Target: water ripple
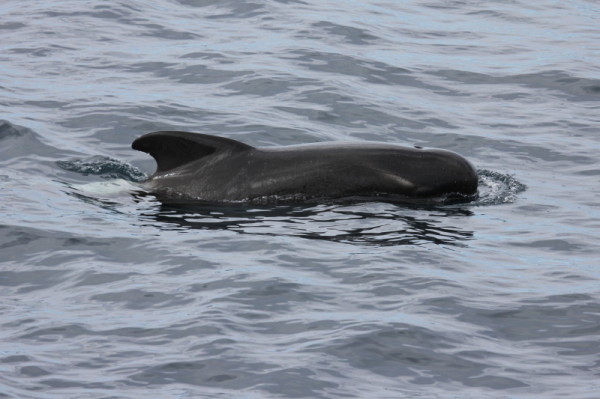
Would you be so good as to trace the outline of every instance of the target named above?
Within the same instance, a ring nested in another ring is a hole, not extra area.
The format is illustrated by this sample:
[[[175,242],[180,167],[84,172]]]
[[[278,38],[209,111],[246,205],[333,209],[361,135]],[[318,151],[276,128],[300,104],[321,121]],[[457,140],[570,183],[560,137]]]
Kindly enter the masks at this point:
[[[0,292],[0,397],[7,398],[261,398],[523,398],[598,398],[600,302],[597,237],[600,226],[599,151],[598,6],[594,1],[417,1],[247,0],[67,1],[28,0],[2,3],[0,30]],[[449,149],[465,156],[479,169],[479,197],[467,203],[415,206],[380,202],[301,204],[163,204],[136,184],[155,169],[154,161],[129,147],[136,137],[156,129],[196,131],[237,139],[258,147],[330,141],[373,141]]]

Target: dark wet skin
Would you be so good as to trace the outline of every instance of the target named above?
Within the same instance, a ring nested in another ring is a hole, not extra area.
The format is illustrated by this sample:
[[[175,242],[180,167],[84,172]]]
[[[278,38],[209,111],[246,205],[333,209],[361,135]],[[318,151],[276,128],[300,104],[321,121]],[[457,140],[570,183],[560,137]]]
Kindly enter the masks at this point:
[[[235,202],[269,198],[286,200],[337,199],[352,197],[385,197],[399,200],[424,201],[458,195],[466,198],[476,194],[478,179],[475,168],[464,158],[457,154],[447,150],[414,148],[382,143],[324,143],[279,147],[255,148],[233,140],[203,134],[184,132],[155,132],[144,135],[133,142],[132,148],[151,154],[157,160],[157,171],[143,184],[146,189],[165,199],[182,199],[212,202]]]

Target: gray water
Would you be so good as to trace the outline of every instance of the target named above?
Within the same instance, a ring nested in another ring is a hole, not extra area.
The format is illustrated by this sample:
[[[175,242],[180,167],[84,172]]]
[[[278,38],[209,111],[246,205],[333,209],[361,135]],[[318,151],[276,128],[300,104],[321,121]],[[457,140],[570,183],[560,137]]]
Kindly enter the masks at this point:
[[[83,1],[5,0],[0,9],[0,398],[487,398],[600,398],[600,200],[600,4],[596,1],[427,1],[231,0]],[[256,146],[364,140],[449,149],[469,158],[480,172],[479,199],[468,203],[419,208],[381,203],[250,206],[164,206],[153,197],[123,190],[107,193],[84,188],[142,179],[156,167],[152,158],[129,147],[143,133],[162,129],[189,130],[228,137]]]

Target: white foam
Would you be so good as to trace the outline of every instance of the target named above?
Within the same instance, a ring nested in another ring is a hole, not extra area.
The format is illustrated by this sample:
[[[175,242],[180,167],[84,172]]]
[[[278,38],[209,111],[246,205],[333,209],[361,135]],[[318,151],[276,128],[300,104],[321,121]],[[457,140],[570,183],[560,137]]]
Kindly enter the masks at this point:
[[[140,191],[141,189],[137,184],[121,179],[116,179],[114,180],[103,181],[83,184],[72,185],[72,188],[83,193],[95,196],[116,196],[130,193],[136,191]]]

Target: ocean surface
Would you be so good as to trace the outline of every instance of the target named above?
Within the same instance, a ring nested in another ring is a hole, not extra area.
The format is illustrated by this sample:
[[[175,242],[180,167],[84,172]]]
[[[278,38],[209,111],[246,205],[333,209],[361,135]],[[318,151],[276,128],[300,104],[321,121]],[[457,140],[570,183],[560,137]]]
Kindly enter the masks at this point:
[[[0,5],[0,399],[266,398],[599,399],[600,390],[600,3],[595,0],[553,1],[495,0],[491,1],[171,0],[83,1],[5,0]],[[462,154],[478,168],[480,197],[472,202],[431,206],[405,206],[381,202],[210,206],[206,204],[171,207],[131,189],[156,168],[151,156],[131,149],[131,141],[145,133],[163,129],[203,132],[264,147],[330,141],[372,141],[448,149]]]

